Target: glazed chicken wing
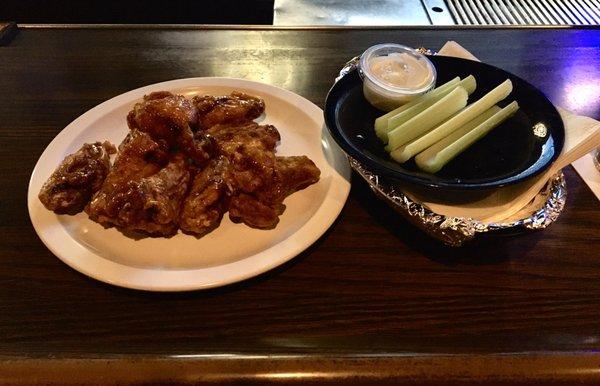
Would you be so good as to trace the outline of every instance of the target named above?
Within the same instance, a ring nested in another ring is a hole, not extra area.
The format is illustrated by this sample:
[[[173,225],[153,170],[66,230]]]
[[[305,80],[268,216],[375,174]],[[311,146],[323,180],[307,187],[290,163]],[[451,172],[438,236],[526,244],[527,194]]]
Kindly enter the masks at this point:
[[[188,187],[190,175],[185,157],[179,153],[172,154],[164,144],[155,141],[146,133],[135,130],[124,140],[114,164],[100,190],[95,194],[86,210],[90,218],[106,226],[113,225],[129,231],[143,231],[150,234],[167,236],[176,233],[180,208]]]
[[[197,96],[193,98],[193,102],[198,110],[198,115],[199,127],[202,129],[208,129],[217,124],[224,124],[241,123],[254,120],[260,116],[265,110],[265,105],[263,100],[257,97],[251,96],[241,92],[234,91],[230,95],[217,97],[210,95]]]
[[[38,196],[43,205],[48,209],[60,214],[75,214],[82,211],[93,195],[101,186],[109,172],[110,164],[110,154],[114,154],[116,150],[114,146],[108,142],[96,142],[92,144],[85,143],[76,153],[67,156],[44,184],[40,191]]]
[[[285,209],[283,202],[287,196],[312,184],[316,183],[319,179],[320,171],[313,162],[307,156],[294,156],[292,157],[277,157],[273,177],[259,189],[252,193],[237,192],[231,199],[229,215],[233,222],[243,222],[247,225],[258,228],[274,228],[279,221],[279,217]]]
[[[270,185],[275,175],[275,159],[274,149],[280,138],[279,134],[275,127],[269,125],[261,126],[253,122],[247,122],[243,124],[219,124],[213,126],[205,133],[215,139],[217,152],[221,155],[218,160],[214,161],[195,177],[190,194],[184,203],[179,226],[186,231],[201,234],[205,233],[218,226],[223,214],[228,208],[230,195],[234,194],[237,199],[238,207],[246,206],[240,201],[247,196],[243,194],[254,192],[266,185]],[[269,216],[269,220],[253,219],[252,224],[273,224],[280,213],[274,214],[269,213],[263,217]],[[248,212],[259,214],[271,209],[247,208]],[[253,202],[253,196],[248,196],[248,205],[253,207],[260,206],[261,202]]]
[[[229,189],[226,182],[226,176],[229,166],[229,160],[223,156],[211,161],[207,166],[194,177],[188,196],[185,198],[180,215],[179,225],[182,230],[200,235],[202,235],[219,226],[221,220],[228,207]]]
[[[303,189],[317,182],[320,177],[320,171],[312,160],[305,156],[278,156],[276,159],[276,175],[272,186],[270,200],[282,200],[286,197],[295,192]]]
[[[92,220],[107,226],[115,226],[125,231],[139,231],[158,236],[171,236],[180,228],[185,232],[203,235],[218,227],[227,210],[232,221],[263,229],[274,228],[285,209],[283,202],[287,196],[318,181],[321,172],[307,156],[277,157],[274,150],[282,137],[273,125],[260,125],[253,121],[266,111],[263,99],[235,91],[226,96],[198,96],[190,100],[167,91],[158,91],[145,96],[128,114],[127,121],[130,131],[119,147],[114,166],[110,168],[109,155],[115,152],[114,146],[107,143],[86,144],[76,153],[67,157],[42,188],[39,195],[41,201],[49,209],[59,213],[75,213],[84,208]]]
[[[214,138],[217,144],[217,151],[229,159],[229,166],[225,178],[231,190],[231,198],[229,208],[230,219],[235,222],[243,222],[250,226],[260,228],[271,228],[276,225],[285,208],[282,201],[290,194],[319,180],[320,171],[313,162],[305,156],[297,157],[275,157],[275,146],[280,139],[280,135],[275,127],[270,125],[259,125],[254,122],[248,122],[243,124],[220,124],[212,126],[206,132]]]
[[[246,192],[253,192],[273,177],[275,162],[274,148],[280,139],[280,135],[275,127],[270,125],[259,125],[254,122],[249,122],[242,125],[215,125],[205,132],[215,139],[218,153],[228,158],[230,162],[228,181],[234,190],[240,190]]]
[[[171,149],[178,149],[200,163],[206,162],[211,156],[212,141],[207,137],[194,141],[193,129],[197,127],[198,117],[198,112],[196,108],[191,102],[181,95],[175,95],[165,91],[160,91],[145,96],[143,101],[136,104],[127,116],[128,127],[132,130],[136,129],[148,133],[155,141],[165,141]]]

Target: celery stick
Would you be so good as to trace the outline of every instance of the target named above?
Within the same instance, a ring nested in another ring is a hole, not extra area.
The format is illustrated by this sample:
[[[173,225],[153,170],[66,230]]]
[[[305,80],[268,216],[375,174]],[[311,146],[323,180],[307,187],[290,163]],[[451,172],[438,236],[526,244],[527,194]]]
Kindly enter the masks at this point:
[[[459,82],[458,86],[465,88],[465,89],[469,95],[473,93],[475,90],[477,85],[475,77],[473,75],[469,75],[463,79]]]
[[[439,94],[446,91],[450,91],[459,84],[460,78],[456,77],[448,82],[417,98],[389,112],[375,120],[375,130],[377,135],[383,140],[384,138],[387,143],[387,136],[383,137],[388,131],[388,123],[389,119],[402,112],[427,99],[435,97]]]
[[[419,154],[415,158],[417,166],[424,171],[431,173],[436,173],[446,164],[488,133],[494,128],[511,116],[519,109],[518,102],[514,101],[474,128],[466,131],[466,127],[456,131]]]
[[[463,87],[458,87],[431,106],[388,133],[389,143],[389,148],[393,150],[416,138],[425,133],[456,112],[466,106],[468,95],[466,91]]]
[[[475,91],[476,87],[476,83],[475,78],[471,75],[462,80],[455,86],[446,88],[439,91],[437,95],[427,98],[423,98],[423,100],[410,108],[403,111],[389,119],[386,134],[382,134],[380,137],[386,143],[388,142],[387,133],[415,116],[451,92],[455,87],[459,86],[464,88],[470,96]]]
[[[420,137],[398,148],[390,153],[390,156],[396,161],[400,163],[404,163],[421,151],[425,149],[430,145],[443,139],[448,134],[435,129]],[[492,115],[501,110],[498,106],[494,106],[467,123],[455,132],[449,135],[454,135],[457,131],[465,132],[465,133],[479,125],[492,116]],[[456,116],[456,114],[448,119],[449,120]]]
[[[489,92],[481,98],[468,106],[463,110],[434,129],[428,132],[416,141],[395,154],[395,159],[399,160],[404,159],[408,159],[445,137],[449,135],[493,106],[498,102],[506,98],[512,90],[512,85],[511,80],[507,80]],[[395,150],[399,147],[390,147]]]

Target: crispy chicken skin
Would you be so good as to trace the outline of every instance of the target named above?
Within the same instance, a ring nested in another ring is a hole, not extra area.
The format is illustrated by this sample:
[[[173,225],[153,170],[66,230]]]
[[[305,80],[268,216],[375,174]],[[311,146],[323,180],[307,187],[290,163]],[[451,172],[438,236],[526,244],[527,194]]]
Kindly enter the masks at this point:
[[[38,196],[43,205],[48,209],[59,214],[75,214],[82,211],[93,195],[101,186],[109,172],[110,164],[110,154],[117,152],[113,145],[105,141],[104,143],[98,142],[90,144],[86,143],[76,152],[66,157],[45,183],[41,189]]]
[[[222,157],[213,160],[202,170],[194,177],[190,190],[184,201],[180,215],[179,225],[182,230],[200,235],[204,234],[219,226],[221,220],[228,207],[229,193],[229,189],[226,182],[226,173],[229,166],[228,158]]]
[[[182,153],[169,153],[165,145],[154,141],[148,134],[135,130],[127,137],[122,145],[114,165],[101,188],[94,196],[86,209],[90,218],[106,226],[114,225],[128,231],[141,231],[154,235],[168,236],[176,233],[180,208],[188,187],[190,175],[186,159]]]
[[[265,105],[263,100],[257,97],[251,96],[241,92],[234,91],[229,96],[219,96],[217,97],[210,95],[195,96],[192,100],[198,111],[198,115],[199,127],[206,130],[217,124],[224,124],[241,123],[254,120],[260,116],[265,110]]]
[[[200,163],[204,163],[211,158],[212,141],[208,138],[200,138],[195,141],[193,131],[196,127],[198,122],[198,111],[192,102],[180,95],[176,95],[163,91],[159,91],[145,96],[143,101],[136,104],[127,116],[127,122],[130,129],[146,132],[156,141],[165,141],[172,150],[180,150],[188,156]]]

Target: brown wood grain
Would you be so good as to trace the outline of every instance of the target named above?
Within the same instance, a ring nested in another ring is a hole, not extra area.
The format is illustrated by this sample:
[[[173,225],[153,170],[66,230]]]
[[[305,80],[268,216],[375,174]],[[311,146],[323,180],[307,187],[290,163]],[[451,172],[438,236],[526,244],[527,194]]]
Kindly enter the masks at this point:
[[[479,355],[506,354],[517,363],[524,353],[567,356],[575,368],[593,370],[585,380],[600,379],[598,364],[582,354],[600,350],[600,204],[571,167],[565,170],[568,189],[567,207],[559,219],[546,230],[509,237],[486,239],[457,250],[440,245],[389,211],[355,175],[350,197],[338,220],[320,240],[291,262],[251,280],[214,290],[174,294],[147,293],[113,287],[86,277],[66,266],[46,249],[31,226],[26,205],[27,186],[32,168],[45,147],[64,126],[96,104],[133,88],[170,79],[200,76],[235,76],[265,82],[291,90],[322,106],[329,87],[343,63],[373,44],[388,41],[437,49],[448,39],[456,40],[484,61],[520,75],[542,90],[556,104],[600,119],[600,31],[591,29],[533,30],[336,29],[307,30],[263,29],[245,30],[59,29],[23,29],[8,46],[0,48],[0,174],[4,177],[0,195],[0,356],[7,358],[108,358],[141,355],[155,359],[173,355],[207,355],[211,358],[232,354],[247,356],[276,355],[327,355],[335,358],[431,355],[442,363],[447,354]],[[482,371],[492,378],[495,366],[482,366]]]

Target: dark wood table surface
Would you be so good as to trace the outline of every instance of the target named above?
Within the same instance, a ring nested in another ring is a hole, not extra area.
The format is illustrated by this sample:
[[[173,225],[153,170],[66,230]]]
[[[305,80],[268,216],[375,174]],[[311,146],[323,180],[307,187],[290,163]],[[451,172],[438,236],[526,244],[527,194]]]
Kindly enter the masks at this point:
[[[240,77],[284,87],[322,106],[327,92],[342,63],[375,43],[391,41],[437,49],[447,40],[456,40],[484,61],[513,72],[540,88],[555,104],[600,119],[600,30],[584,29],[389,29],[63,28],[22,28],[10,43],[0,48],[0,170],[3,180],[0,192],[0,382],[13,384],[51,381],[136,383],[150,380],[163,382],[274,383],[458,383],[489,381],[508,383],[600,381],[600,203],[571,167],[564,169],[568,186],[567,206],[557,222],[544,231],[482,241],[457,249],[442,246],[388,210],[355,175],[350,196],[338,220],[313,246],[287,264],[251,280],[214,290],[181,293],[149,293],[113,287],[88,278],[65,265],[42,244],[30,222],[26,205],[27,184],[36,160],[54,136],[72,120],[102,101],[134,88],[171,79],[202,76]]]

